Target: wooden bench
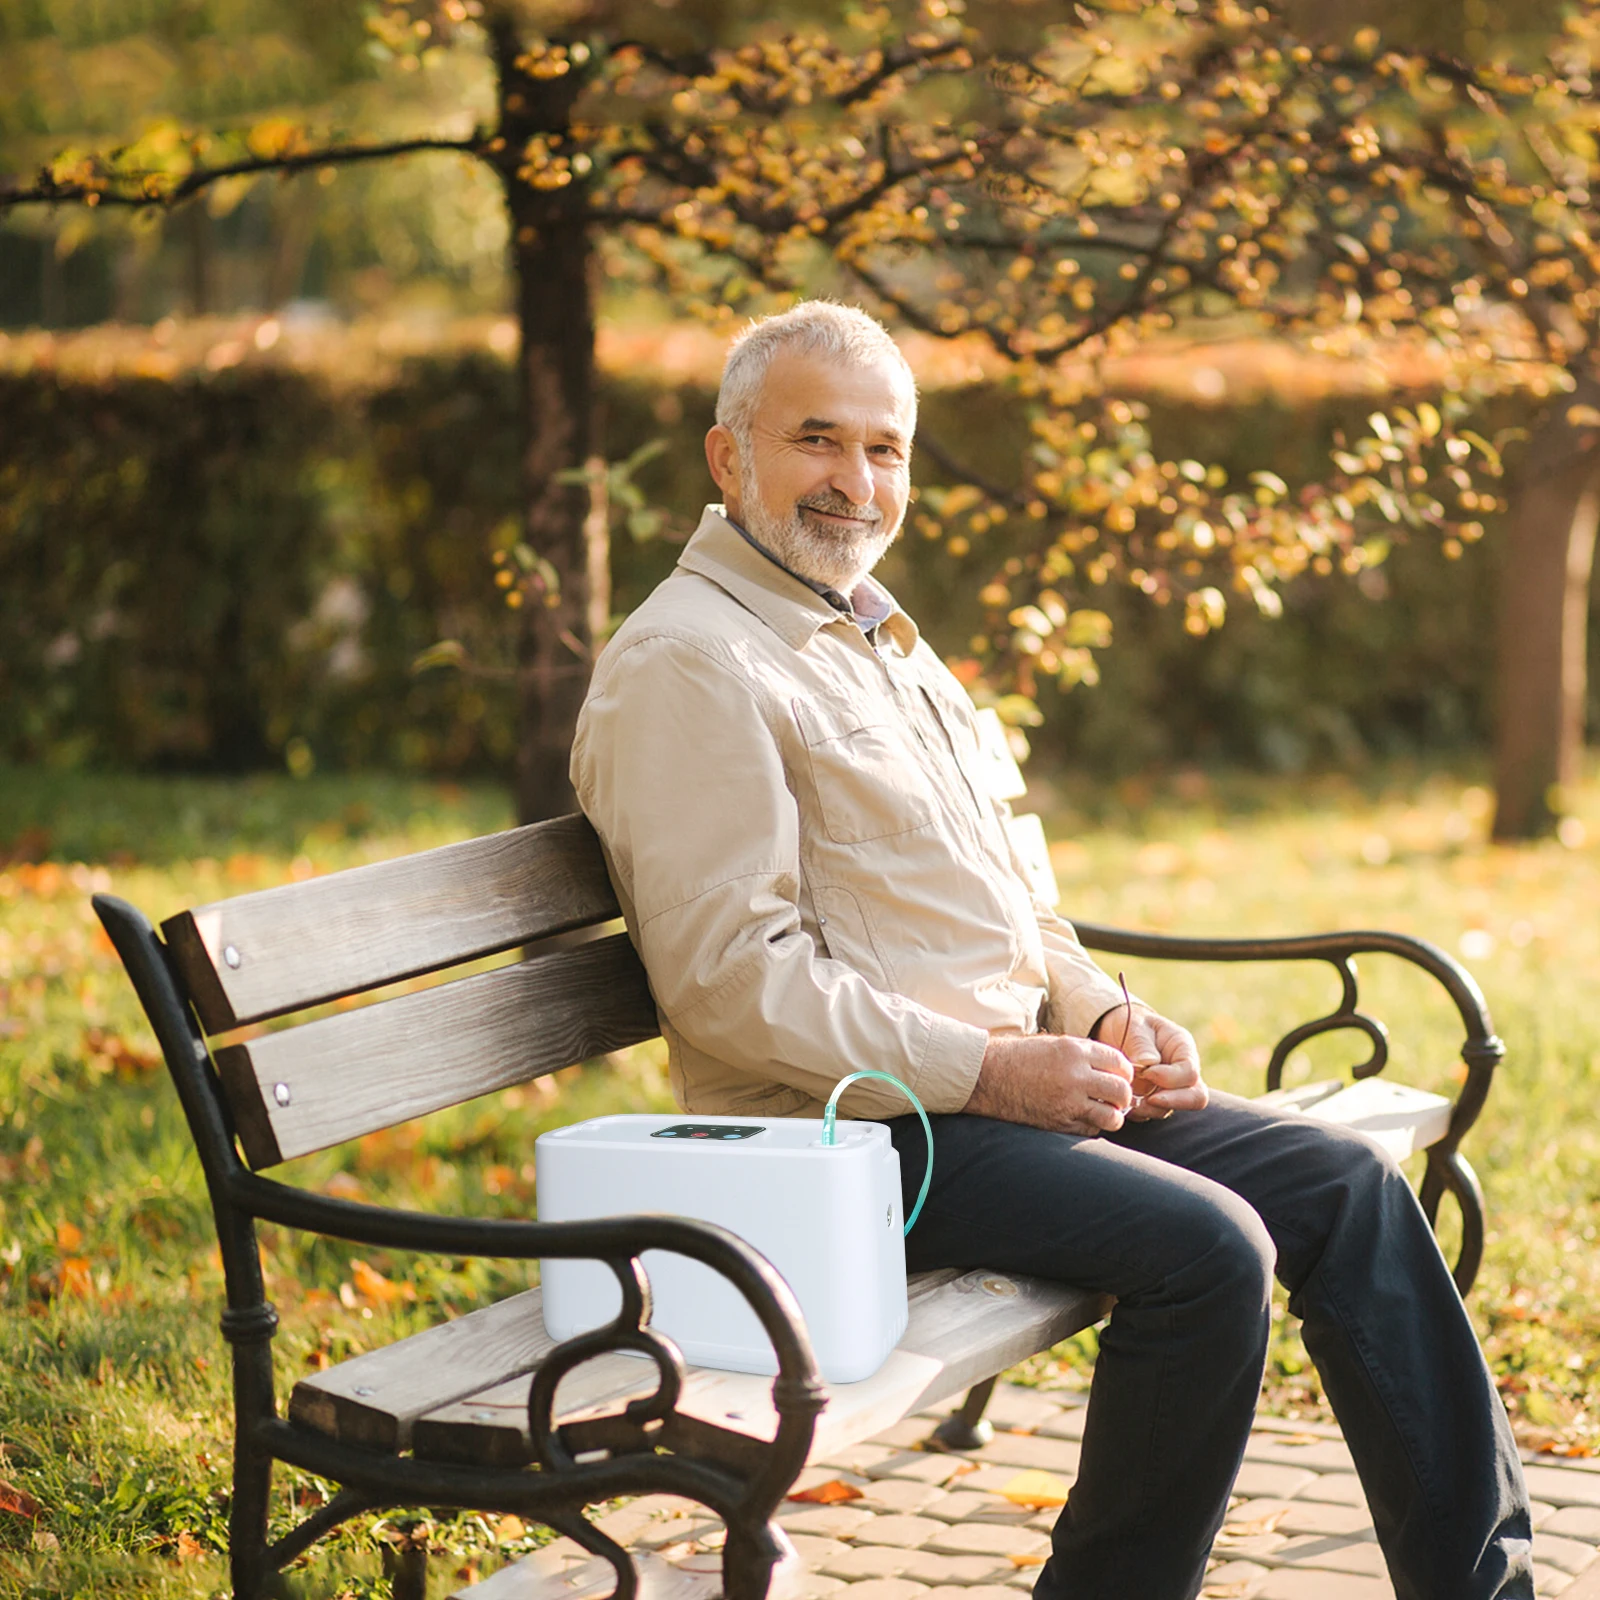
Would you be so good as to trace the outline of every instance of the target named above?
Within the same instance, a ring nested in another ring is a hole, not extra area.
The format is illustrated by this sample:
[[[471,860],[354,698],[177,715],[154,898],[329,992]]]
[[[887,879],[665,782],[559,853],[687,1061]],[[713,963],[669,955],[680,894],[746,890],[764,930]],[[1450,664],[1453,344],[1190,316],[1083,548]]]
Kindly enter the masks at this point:
[[[584,1507],[623,1496],[665,1491],[698,1499],[727,1523],[723,1581],[731,1600],[760,1600],[785,1546],[770,1519],[802,1467],[933,1403],[966,1394],[937,1442],[962,1449],[983,1441],[982,1412],[995,1374],[1106,1315],[1109,1301],[1062,1286],[987,1271],[926,1273],[912,1280],[909,1331],[880,1373],[863,1383],[829,1388],[819,1380],[792,1295],[768,1263],[729,1232],[662,1216],[559,1224],[408,1213],[315,1194],[260,1175],[276,1164],[654,1037],[659,1026],[645,976],[625,934],[608,930],[619,912],[592,829],[569,817],[196,908],[154,927],[126,902],[102,894],[93,901],[155,1029],[199,1150],[215,1214],[227,1292],[221,1327],[233,1350],[236,1438],[230,1533],[234,1593],[255,1600],[275,1573],[347,1517],[382,1507],[452,1507],[511,1513],[566,1533],[615,1568],[618,1600],[633,1600],[636,1574],[625,1552],[584,1518]],[[1274,1091],[1289,1053],[1318,1032],[1355,1027],[1372,1045],[1349,1086],[1296,1091],[1318,1113],[1374,1130],[1399,1154],[1429,1148],[1421,1199],[1433,1218],[1447,1190],[1462,1212],[1457,1283],[1469,1287],[1483,1246],[1482,1196],[1458,1145],[1480,1111],[1502,1049],[1473,980],[1439,949],[1398,935],[1355,933],[1282,940],[1184,940],[1078,924],[1086,945],[1112,953],[1161,959],[1331,962],[1343,983],[1340,1006],[1284,1036],[1267,1072]],[[519,1259],[601,1257],[623,1284],[623,1312],[611,1327],[555,1347],[545,1334],[537,1288],[299,1380],[280,1412],[269,1351],[278,1317],[264,1295],[256,1223],[260,1220],[380,1248]],[[653,1248],[689,1253],[730,1277],[760,1316],[779,1358],[777,1379],[687,1369],[652,1331],[641,1253]],[[1412,961],[1443,983],[1465,1024],[1465,1084],[1454,1103],[1376,1080],[1388,1054],[1383,1028],[1358,1010],[1354,956],[1370,950]],[[341,1486],[282,1539],[268,1543],[267,1506],[273,1461],[291,1463]],[[271,1030],[248,1027],[510,950],[521,960]],[[422,1596],[426,1553],[411,1552],[394,1583],[398,1597]]]

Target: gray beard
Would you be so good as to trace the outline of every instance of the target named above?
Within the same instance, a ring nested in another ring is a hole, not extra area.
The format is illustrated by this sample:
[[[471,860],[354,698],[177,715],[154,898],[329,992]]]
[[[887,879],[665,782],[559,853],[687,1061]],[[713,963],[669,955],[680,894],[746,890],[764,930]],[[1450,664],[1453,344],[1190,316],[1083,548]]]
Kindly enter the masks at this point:
[[[881,520],[874,531],[858,535],[809,523],[804,519],[802,506],[843,515],[860,515],[862,510],[839,494],[815,495],[793,505],[785,516],[769,516],[757,485],[751,482],[751,493],[743,509],[748,531],[757,542],[796,575],[835,590],[848,598],[882,557],[898,536],[899,528],[884,533]]]

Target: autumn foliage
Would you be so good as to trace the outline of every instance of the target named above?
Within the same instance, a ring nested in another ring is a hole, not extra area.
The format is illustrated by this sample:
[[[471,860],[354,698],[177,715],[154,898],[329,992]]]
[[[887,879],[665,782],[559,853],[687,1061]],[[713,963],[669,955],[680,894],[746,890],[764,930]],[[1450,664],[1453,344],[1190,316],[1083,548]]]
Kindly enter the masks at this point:
[[[177,204],[213,183],[434,149],[486,162],[505,183],[520,290],[527,560],[506,598],[524,608],[523,731],[543,752],[524,768],[523,811],[558,802],[561,734],[607,610],[603,575],[584,559],[595,309],[583,258],[598,255],[608,282],[647,289],[720,322],[799,293],[842,293],[932,337],[982,340],[1030,410],[1031,440],[1007,473],[988,476],[946,451],[916,526],[953,547],[1002,524],[1006,554],[980,587],[987,619],[972,654],[985,681],[1032,694],[1041,673],[1067,685],[1092,677],[1109,629],[1096,590],[1130,584],[1204,635],[1240,603],[1272,614],[1287,580],[1378,565],[1396,539],[1427,539],[1458,555],[1503,505],[1500,445],[1474,424],[1484,403],[1509,386],[1553,402],[1560,420],[1592,445],[1600,412],[1581,394],[1600,296],[1593,199],[1593,71],[1600,3],[1583,0],[1527,60],[1484,62],[1391,48],[1370,28],[1335,46],[1298,41],[1273,7],[1226,0],[1101,0],[1095,4],[944,0],[782,7],[763,20],[730,3],[683,17],[659,6],[571,4],[548,29],[495,0],[405,0],[374,12],[373,46],[403,70],[422,70],[452,48],[486,52],[496,75],[497,119],[466,134],[354,145],[278,117],[231,130],[156,126],[117,150],[69,149],[0,200],[139,207]],[[1304,482],[1262,469],[1232,482],[1218,464],[1169,456],[1140,405],[1110,392],[1105,374],[1132,349],[1201,327],[1336,356],[1414,344],[1441,373],[1440,391],[1378,414]]]

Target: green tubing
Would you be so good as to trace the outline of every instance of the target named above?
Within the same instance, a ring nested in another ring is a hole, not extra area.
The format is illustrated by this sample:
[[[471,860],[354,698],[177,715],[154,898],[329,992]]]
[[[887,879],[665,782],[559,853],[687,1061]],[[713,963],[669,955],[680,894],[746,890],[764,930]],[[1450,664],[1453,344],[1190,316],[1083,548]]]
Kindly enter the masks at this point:
[[[836,1108],[839,1097],[848,1086],[862,1079],[877,1079],[893,1084],[903,1092],[910,1101],[921,1121],[927,1142],[928,1153],[924,1176],[916,1202],[903,1228],[903,1234],[908,1235],[920,1214],[930,1188],[933,1162],[933,1140],[929,1119],[918,1097],[906,1084],[891,1074],[875,1070],[862,1070],[847,1075],[836,1084],[825,1107],[821,1143],[825,1146],[835,1145]]]

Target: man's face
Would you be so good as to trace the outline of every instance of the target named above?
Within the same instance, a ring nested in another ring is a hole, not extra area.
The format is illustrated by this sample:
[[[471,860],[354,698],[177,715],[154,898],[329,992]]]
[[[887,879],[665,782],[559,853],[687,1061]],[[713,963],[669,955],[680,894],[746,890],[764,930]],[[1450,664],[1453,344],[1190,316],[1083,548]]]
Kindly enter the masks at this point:
[[[784,351],[775,356],[767,371],[746,450],[719,424],[707,436],[707,458],[732,518],[794,572],[849,594],[898,535],[907,504],[914,398],[904,371],[889,361],[862,366]]]

